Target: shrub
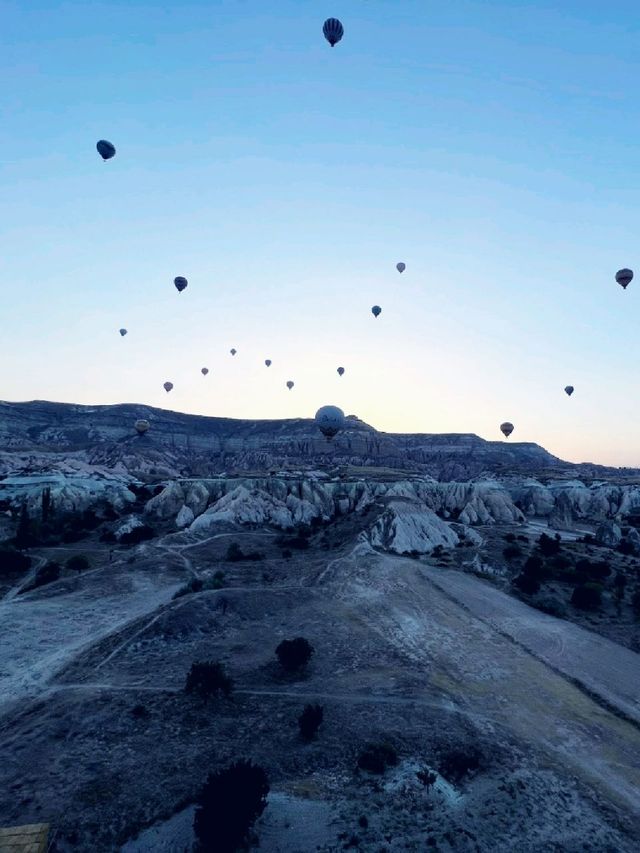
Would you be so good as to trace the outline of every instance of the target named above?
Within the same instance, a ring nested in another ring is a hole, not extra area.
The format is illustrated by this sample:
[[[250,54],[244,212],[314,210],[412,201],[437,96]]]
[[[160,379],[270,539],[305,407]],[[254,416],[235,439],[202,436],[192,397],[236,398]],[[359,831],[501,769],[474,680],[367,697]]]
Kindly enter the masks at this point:
[[[604,561],[600,561],[596,563],[592,563],[588,572],[590,578],[597,580],[602,580],[611,575],[612,570],[608,563]]]
[[[304,709],[298,720],[301,736],[306,740],[312,740],[323,720],[323,707],[317,704],[315,705],[307,704]]]
[[[504,535],[504,540],[512,543],[516,541],[516,536],[515,534],[510,532]]]
[[[202,579],[195,577],[190,580],[174,594],[173,599],[176,599],[185,595],[201,591],[204,585]]]
[[[290,559],[292,556],[292,551],[288,549],[284,549],[283,551],[282,549],[282,555],[283,559]]]
[[[586,584],[575,588],[571,597],[571,603],[579,609],[590,611],[595,611],[600,607],[602,600],[601,589],[599,585],[591,583]]]
[[[55,581],[59,578],[61,569],[60,565],[54,561],[49,561],[44,565],[37,569],[32,588],[36,588],[49,583]]]
[[[360,827],[364,829],[368,828],[369,823],[367,818],[365,815],[361,815],[358,820],[358,823]]]
[[[517,536],[517,540],[528,544],[529,542],[529,538],[525,535],[520,534]]]
[[[66,567],[71,570],[81,572],[88,569],[90,565],[88,558],[84,555],[72,555],[66,562]]]
[[[440,762],[439,771],[447,780],[455,784],[459,783],[470,773],[477,770],[481,764],[481,753],[475,747],[470,747],[466,750],[460,749],[454,749],[444,755]]]
[[[393,746],[385,742],[380,743],[373,743],[367,744],[359,754],[357,762],[359,768],[372,773],[381,774],[390,766],[395,766],[398,762],[398,757],[397,752]]]
[[[247,561],[258,561],[264,559],[264,554],[257,552],[244,553],[237,543],[233,542],[229,546],[227,550],[225,559],[230,562]]]
[[[124,544],[138,544],[141,542],[151,539],[156,535],[154,529],[148,525],[144,524],[134,528],[120,537],[120,542]]]
[[[276,654],[281,665],[286,671],[294,671],[300,669],[306,665],[314,652],[312,645],[304,638],[300,637],[291,640],[284,640],[276,647]]]
[[[623,539],[619,544],[616,549],[620,553],[623,555],[631,555],[635,554],[636,549],[633,543],[627,539]]]
[[[561,543],[558,534],[553,538],[542,532],[538,541],[538,546],[541,552],[545,556],[552,556],[559,553],[561,547]]]
[[[22,572],[28,570],[32,562],[30,557],[16,550],[8,548],[2,548],[0,551],[0,575],[5,574],[10,574]]]
[[[503,551],[503,555],[507,560],[511,560],[521,556],[522,554],[522,550],[518,545],[512,544],[505,547]]]
[[[267,805],[267,796],[269,792],[269,783],[264,769],[247,761],[238,761],[225,769],[209,775],[205,784],[199,794],[194,820],[194,831],[202,851],[216,851],[216,853],[236,853],[237,849],[247,841],[250,830]]]
[[[622,601],[624,597],[625,588],[627,583],[627,578],[622,572],[618,571],[614,578],[614,592],[615,596],[618,601]]]
[[[137,704],[132,708],[131,712],[133,717],[137,719],[146,719],[150,716],[149,712],[145,706],[141,704]]]
[[[538,592],[540,588],[540,583],[538,579],[530,575],[525,574],[521,574],[514,578],[513,583],[520,591],[528,595],[532,595]]]
[[[217,570],[214,574],[212,578],[207,584],[207,589],[217,590],[224,588],[224,582],[225,576],[223,571]]]
[[[636,617],[640,617],[640,587],[637,587],[634,592],[631,599],[631,604],[634,611]]]
[[[228,697],[232,691],[233,681],[227,674],[223,665],[219,662],[206,661],[193,663],[186,679],[185,690],[186,694],[194,694],[206,699],[221,693]]]

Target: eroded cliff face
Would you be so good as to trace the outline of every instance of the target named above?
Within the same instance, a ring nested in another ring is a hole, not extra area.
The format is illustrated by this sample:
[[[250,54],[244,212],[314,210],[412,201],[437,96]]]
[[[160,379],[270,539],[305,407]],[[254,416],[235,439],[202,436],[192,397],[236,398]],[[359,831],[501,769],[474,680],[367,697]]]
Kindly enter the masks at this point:
[[[536,444],[498,441],[490,442],[471,434],[426,435],[380,433],[354,416],[347,417],[347,428],[331,442],[322,437],[310,419],[255,421],[195,416],[137,405],[85,406],[36,401],[27,403],[0,403],[0,451],[45,454],[52,460],[73,453],[87,463],[131,475],[150,482],[175,477],[210,477],[223,472],[255,472],[291,466],[297,469],[345,465],[396,469],[429,475],[441,480],[465,480],[485,472],[514,471],[564,470],[568,466]],[[141,417],[151,423],[151,430],[141,437],[136,434],[132,424]]]

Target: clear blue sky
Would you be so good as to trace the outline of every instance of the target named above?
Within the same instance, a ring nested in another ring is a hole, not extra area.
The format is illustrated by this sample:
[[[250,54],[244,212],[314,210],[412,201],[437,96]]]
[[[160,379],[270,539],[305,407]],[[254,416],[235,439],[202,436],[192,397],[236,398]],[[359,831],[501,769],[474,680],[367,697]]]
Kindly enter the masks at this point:
[[[470,432],[498,440],[500,421],[515,423],[514,440],[535,441],[566,459],[640,466],[638,367],[640,360],[640,18],[636,3],[384,0],[228,0],[221,2],[17,2],[0,2],[0,270],[3,283],[0,399],[46,399],[93,403],[138,402],[204,414],[237,417],[312,416],[319,405],[333,403],[388,432]],[[331,50],[320,30],[328,15],[344,21],[345,38]],[[625,292],[613,280],[617,268],[637,266],[638,277]],[[94,148],[99,137],[116,144],[117,157],[104,164]],[[188,290],[179,295],[171,283],[178,274],[189,278]],[[384,309],[377,320],[369,312],[376,302]],[[168,379],[176,385],[169,396],[161,386]]]

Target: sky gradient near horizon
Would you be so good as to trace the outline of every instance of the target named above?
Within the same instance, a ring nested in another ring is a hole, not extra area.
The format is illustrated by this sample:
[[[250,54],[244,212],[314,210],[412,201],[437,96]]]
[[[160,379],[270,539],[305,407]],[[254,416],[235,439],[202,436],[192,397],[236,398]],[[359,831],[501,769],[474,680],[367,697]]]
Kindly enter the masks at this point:
[[[514,422],[513,441],[535,441],[563,459],[640,467],[640,400],[636,391],[640,346],[640,144],[640,18],[632,2],[427,2],[423,0],[277,0],[66,2],[0,2],[0,268],[3,278],[0,400],[46,399],[82,403],[136,402],[200,414],[248,418],[312,417],[319,405],[334,403],[384,432],[470,432],[497,441],[502,420]],[[324,18],[340,17],[346,36],[331,50],[321,33]],[[113,141],[118,155],[104,164],[94,148],[99,137]],[[613,276],[624,265],[639,275],[624,292]],[[172,283],[177,274],[189,278],[188,289],[179,295]],[[369,311],[376,302],[384,310],[376,320]]]

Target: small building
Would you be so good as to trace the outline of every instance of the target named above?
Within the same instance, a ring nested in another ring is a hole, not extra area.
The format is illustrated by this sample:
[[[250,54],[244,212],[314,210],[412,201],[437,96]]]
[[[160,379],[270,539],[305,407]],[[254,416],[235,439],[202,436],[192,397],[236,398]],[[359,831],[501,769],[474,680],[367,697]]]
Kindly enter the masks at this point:
[[[0,827],[0,853],[46,853],[48,846],[49,824],[31,824],[13,827]]]

